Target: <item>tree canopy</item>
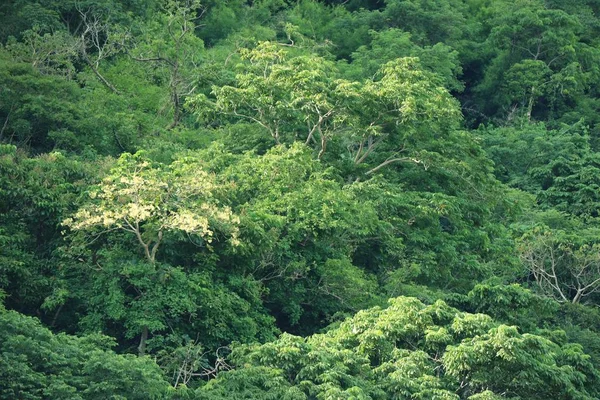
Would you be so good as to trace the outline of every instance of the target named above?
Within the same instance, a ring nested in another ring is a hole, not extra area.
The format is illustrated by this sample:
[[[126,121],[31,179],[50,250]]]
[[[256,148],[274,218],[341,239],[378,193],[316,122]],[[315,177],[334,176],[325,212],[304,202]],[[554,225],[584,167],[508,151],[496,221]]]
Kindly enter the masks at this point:
[[[597,1],[487,0],[151,0],[103,1],[7,0],[0,7],[0,398],[147,399],[591,399],[600,398],[600,214],[600,27]]]

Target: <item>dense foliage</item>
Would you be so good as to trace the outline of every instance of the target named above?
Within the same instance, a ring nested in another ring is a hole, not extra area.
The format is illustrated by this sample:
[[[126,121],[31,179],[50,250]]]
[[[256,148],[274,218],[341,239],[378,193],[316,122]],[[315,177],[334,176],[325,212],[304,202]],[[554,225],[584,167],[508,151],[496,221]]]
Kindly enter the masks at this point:
[[[153,0],[101,1],[7,0],[0,5],[0,399],[137,399],[589,399],[600,398],[600,77],[600,6],[596,1],[488,0]]]

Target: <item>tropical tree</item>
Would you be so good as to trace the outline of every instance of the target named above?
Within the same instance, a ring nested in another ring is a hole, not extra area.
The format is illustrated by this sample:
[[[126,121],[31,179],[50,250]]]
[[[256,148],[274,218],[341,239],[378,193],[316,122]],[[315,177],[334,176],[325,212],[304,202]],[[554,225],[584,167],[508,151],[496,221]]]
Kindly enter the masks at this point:
[[[580,41],[580,23],[576,17],[540,1],[524,1],[516,7],[514,3],[498,2],[491,6],[493,22],[487,41],[496,50],[482,82],[477,89],[483,96],[488,96],[495,101],[488,103],[491,107],[500,107],[504,116],[510,120],[521,115],[528,121],[537,114],[542,118],[553,115],[553,111],[561,109],[566,102],[572,101],[584,95],[594,74],[592,66],[586,61],[591,54],[586,44]],[[536,110],[536,104],[540,104],[540,108]]]
[[[388,307],[364,310],[324,333],[302,338],[284,334],[277,341],[261,345],[245,345],[236,347],[230,357],[235,369],[221,373],[212,381],[197,391],[201,399],[218,399],[234,396],[240,398],[286,398],[291,399],[330,398],[399,399],[403,398],[478,399],[498,399],[505,395],[515,398],[542,399],[554,396],[590,398],[597,395],[597,372],[579,346],[565,343],[558,332],[552,338],[520,333],[517,327],[496,324],[488,315],[462,313],[441,301],[428,306],[413,298],[391,298]]]
[[[145,263],[131,265],[132,270],[125,274],[132,274],[140,279],[134,286],[140,301],[148,300],[154,305],[146,304],[149,309],[161,310],[160,301],[156,299],[158,288],[171,270],[177,276],[178,269],[161,265],[156,258],[166,234],[173,232],[182,233],[209,246],[215,237],[215,231],[230,233],[232,245],[237,245],[238,225],[239,219],[228,207],[219,205],[217,193],[220,189],[213,176],[203,171],[199,165],[187,159],[180,160],[165,168],[154,166],[140,154],[132,155],[124,154],[103,182],[89,192],[90,201],[82,206],[74,215],[63,222],[70,230],[83,232],[83,243],[96,241],[103,235],[112,232],[122,232],[133,239],[142,253]],[[138,315],[136,325],[140,325],[141,337],[139,347],[140,354],[144,354],[150,324],[154,330],[164,326],[163,322],[152,320],[153,316]],[[96,255],[92,255],[88,262],[92,268],[103,270]],[[147,270],[149,282],[136,272],[140,268]],[[167,289],[166,298],[178,297]],[[138,311],[144,313],[141,304]],[[188,301],[187,308],[192,307]]]
[[[372,160],[366,174],[371,174],[388,165],[401,162],[427,164],[419,155],[420,145],[437,135],[444,135],[456,127],[460,119],[458,106],[435,75],[422,71],[417,58],[401,58],[384,65],[373,79],[360,83],[341,79],[333,63],[312,55],[295,55],[279,43],[263,42],[253,49],[242,51],[241,55],[246,61],[237,77],[237,86],[213,87],[214,103],[202,94],[191,101],[203,118],[215,111],[235,119],[256,123],[272,136],[275,144],[300,140],[316,148],[317,158],[322,158],[331,142],[342,143],[356,166]],[[335,153],[333,157],[348,157]],[[380,153],[378,157],[371,155]]]
[[[14,311],[8,311],[2,308],[0,312],[0,350],[2,357],[0,364],[0,400],[17,398],[30,399],[60,398],[83,399],[127,398],[134,399],[164,399],[174,393],[162,375],[160,370],[149,358],[140,358],[129,355],[118,355],[112,349],[116,344],[111,338],[97,334],[83,337],[77,337],[64,334],[54,334],[34,318],[25,316]]]
[[[205,12],[199,0],[170,0],[164,2],[160,13],[157,13],[155,20],[139,24],[140,34],[135,36],[133,42],[127,51],[134,60],[154,65],[158,72],[158,78],[165,83],[169,91],[170,104],[173,114],[168,129],[172,129],[179,125],[182,117],[183,107],[186,97],[192,95],[195,91],[193,71],[199,64],[199,57],[204,45],[201,39],[195,35],[195,30],[199,20]]]

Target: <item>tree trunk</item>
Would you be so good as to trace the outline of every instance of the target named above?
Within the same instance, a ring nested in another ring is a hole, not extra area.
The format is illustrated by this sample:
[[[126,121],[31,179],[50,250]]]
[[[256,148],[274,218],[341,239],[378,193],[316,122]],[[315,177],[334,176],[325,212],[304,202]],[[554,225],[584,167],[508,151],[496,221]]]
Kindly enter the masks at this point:
[[[177,93],[176,89],[172,89],[172,99],[174,111],[172,123],[166,129],[170,130],[174,128],[179,124],[181,116],[181,107],[178,93]]]
[[[534,103],[535,99],[534,101],[535,86],[531,88],[531,93],[529,99],[527,109],[527,119],[529,123],[531,120],[531,116]]]
[[[145,355],[146,347],[146,343],[148,336],[148,328],[149,327],[145,326],[142,329],[142,331],[138,348],[138,354],[140,357]]]

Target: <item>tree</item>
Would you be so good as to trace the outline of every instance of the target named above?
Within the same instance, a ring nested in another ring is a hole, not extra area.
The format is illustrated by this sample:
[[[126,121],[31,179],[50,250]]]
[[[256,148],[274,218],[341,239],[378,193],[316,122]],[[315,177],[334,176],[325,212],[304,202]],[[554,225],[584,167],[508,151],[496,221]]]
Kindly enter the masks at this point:
[[[272,42],[263,42],[253,49],[242,49],[240,56],[246,61],[236,78],[237,86],[212,87],[217,102],[209,106],[219,113],[256,123],[265,129],[277,144],[300,140],[317,148],[320,158],[325,152],[329,141],[337,134],[346,129],[351,117],[346,106],[347,98],[357,95],[352,83],[337,78],[334,64],[314,55],[301,55],[288,59],[288,53],[283,46]],[[200,96],[194,100],[201,115],[208,111],[205,96]]]
[[[465,17],[464,6],[463,2],[452,0],[435,1],[401,0],[385,0],[385,8],[383,11],[384,16],[392,27],[398,27],[410,32],[415,39],[415,42],[421,45],[433,45],[440,42],[452,45],[462,38],[464,31],[458,27],[464,27]]]
[[[42,33],[40,28],[36,28],[23,32],[23,37],[21,41],[17,41],[14,37],[8,41],[6,48],[15,61],[30,63],[32,67],[44,75],[59,75],[69,79],[73,79],[76,72],[74,64],[77,60],[81,43],[75,38],[67,32],[61,30],[50,33]]]
[[[376,211],[369,201],[361,202],[352,188],[342,183],[336,173],[313,158],[311,149],[300,142],[289,147],[277,145],[260,156],[253,152],[237,155],[228,154],[221,146],[213,146],[199,154],[222,182],[236,181],[235,186],[228,194],[235,212],[240,218],[240,245],[235,254],[223,252],[219,265],[228,275],[238,274],[257,281],[264,287],[263,301],[282,328],[293,331],[312,332],[311,327],[320,326],[337,313],[355,311],[372,304],[377,300],[375,275],[378,266],[368,269],[364,264],[353,262],[357,248],[376,243],[388,251],[390,259],[398,255],[388,244],[395,241],[386,224],[377,217]],[[381,250],[373,249],[373,255]]]
[[[437,43],[432,46],[421,47],[414,44],[410,33],[397,29],[392,28],[384,31],[370,31],[371,41],[368,46],[360,46],[352,55],[352,63],[348,65],[346,74],[358,80],[373,76],[377,74],[382,65],[401,57],[418,57],[423,69],[434,73],[442,78],[445,86],[448,90],[459,92],[464,89],[464,84],[458,80],[462,70],[458,57],[458,52],[444,43]]]
[[[491,316],[496,320],[505,324],[517,326],[524,332],[535,332],[539,327],[549,323],[557,314],[560,308],[560,304],[552,299],[528,289],[521,285],[517,284],[503,285],[499,279],[491,279],[487,282],[475,285],[465,298],[466,302],[466,308],[471,311],[479,313],[484,313]]]
[[[112,339],[98,334],[81,337],[77,337],[64,334],[54,334],[35,319],[15,312],[0,309],[0,352],[2,356],[0,363],[0,399],[13,399],[17,398],[34,400],[52,398],[89,399],[123,398],[134,399],[165,399],[174,393],[162,376],[160,369],[149,358],[140,358],[129,355],[119,355],[110,349],[116,345]]]
[[[541,291],[559,301],[577,303],[600,290],[600,247],[596,242],[597,233],[593,231],[579,231],[573,236],[560,231],[553,231],[543,227],[538,227],[523,235],[520,251],[522,261],[527,267]]]
[[[519,333],[517,327],[499,325],[486,315],[462,313],[441,301],[426,305],[411,297],[390,298],[388,307],[364,310],[324,333],[304,338],[284,334],[276,341],[262,345],[241,345],[234,348],[229,360],[236,368],[222,373],[196,392],[201,399],[242,398],[287,398],[291,399],[328,398],[400,399],[404,398],[477,399],[498,399],[505,395],[515,398],[542,399],[555,396],[590,398],[597,395],[597,371],[578,345],[566,344],[558,331],[551,337]]]
[[[7,295],[6,306],[25,314],[36,315],[49,325],[56,326],[55,313],[50,313],[51,309],[44,306],[45,299],[53,294],[58,296],[62,285],[57,276],[54,258],[56,249],[62,244],[60,221],[75,211],[75,201],[93,180],[100,166],[88,164],[68,157],[58,152],[31,157],[13,145],[0,145],[0,237],[0,287]]]
[[[89,240],[96,241],[100,235],[119,230],[134,238],[142,252],[151,272],[161,268],[157,260],[158,251],[165,235],[170,232],[180,232],[199,239],[209,245],[215,237],[215,228],[230,233],[233,246],[238,243],[238,217],[232,214],[231,209],[219,205],[215,193],[220,189],[213,176],[203,171],[200,166],[187,159],[177,161],[167,168],[154,167],[140,154],[134,155],[124,154],[101,184],[90,191],[90,202],[82,207],[71,217],[62,222],[74,231],[82,231]],[[144,354],[150,324],[142,322],[139,354]],[[140,291],[138,286],[139,295],[152,297],[156,295],[150,291]],[[99,269],[103,267],[92,261]]]
[[[129,53],[135,61],[151,63],[164,73],[161,79],[166,79],[169,90],[170,101],[173,111],[172,121],[168,127],[169,130],[180,124],[185,98],[193,94],[195,90],[192,77],[193,69],[199,64],[199,55],[204,46],[202,40],[195,36],[196,23],[202,16],[204,11],[199,0],[169,0],[164,3],[162,11],[158,13],[156,21],[145,23],[140,26],[141,32],[139,42],[134,44]]]
[[[575,344],[557,343],[546,337],[532,334],[520,334],[517,327],[501,325],[473,338],[467,338],[459,344],[448,346],[443,357],[444,366],[448,375],[457,378],[460,382],[460,393],[465,397],[487,390],[497,395],[504,394],[519,398],[542,399],[558,395],[570,397],[570,396],[593,397],[596,390],[592,387],[596,378],[588,356],[583,354],[581,347]],[[570,364],[571,357],[579,358],[581,364]]]
[[[502,117],[511,120],[520,115],[528,121],[537,115],[541,118],[555,118],[554,112],[562,109],[563,105],[576,100],[585,94],[593,74],[593,68],[586,60],[590,55],[588,46],[580,40],[580,23],[574,16],[538,0],[521,2],[517,7],[511,2],[495,2],[490,8],[492,22],[490,28],[487,44],[495,49],[483,79],[476,89],[480,95],[494,100],[491,102],[478,99],[479,103],[488,105],[483,111],[493,114],[491,108],[499,108],[503,113]],[[535,105],[541,104],[537,110]]]
[[[214,233],[211,227],[216,225],[222,228],[226,227],[232,232],[232,243],[237,243],[237,224],[239,220],[228,207],[218,207],[215,203],[214,192],[219,190],[212,176],[201,169],[189,159],[183,159],[172,164],[168,169],[152,167],[150,162],[139,153],[135,155],[123,154],[109,176],[104,179],[102,184],[90,192],[91,199],[99,199],[81,208],[73,217],[65,220],[64,224],[74,230],[92,230],[96,227],[105,228],[100,234],[113,230],[120,230],[133,234],[143,249],[146,260],[152,264],[156,263],[156,255],[166,231],[180,231],[197,236],[209,243],[212,241]]]
[[[391,164],[402,162],[425,163],[419,156],[420,145],[435,136],[444,135],[456,127],[460,119],[460,113],[456,102],[443,87],[438,77],[422,70],[417,58],[400,58],[385,64],[374,78],[361,83],[340,79],[337,69],[323,58],[307,55],[295,55],[280,44],[264,41],[252,50],[242,50],[242,56],[246,61],[237,77],[237,86],[213,87],[214,103],[201,94],[192,101],[201,117],[206,117],[212,110],[236,119],[253,122],[264,128],[277,143],[300,140],[316,148],[317,158],[323,158],[329,144],[336,141],[343,144],[356,166],[375,158],[366,174],[370,175]],[[334,158],[347,156],[335,153]],[[378,157],[371,155],[380,153]]]
[[[431,160],[427,160],[428,145],[433,138],[442,141],[448,134],[456,129],[461,118],[458,105],[443,86],[438,76],[422,71],[418,58],[406,57],[383,64],[376,79],[366,81],[358,99],[363,125],[354,135],[355,143],[349,147],[356,165],[366,161],[374,153],[380,153],[372,167],[365,174],[371,174],[390,164],[406,162],[421,164],[426,168]]]
[[[530,124],[520,127],[509,127],[480,129],[486,150],[496,165],[494,173],[500,181],[535,195],[539,206],[546,210],[553,209],[585,219],[592,219],[598,217],[598,207],[600,203],[600,183],[598,176],[600,169],[600,160],[597,153],[593,150],[588,129],[583,120],[571,125],[563,125],[558,129],[551,129],[544,123]]]
[[[115,26],[98,14],[100,12],[93,10],[85,10],[78,8],[80,14],[83,27],[80,34],[80,52],[83,59],[100,81],[109,89],[114,93],[120,94],[120,91],[110,82],[106,78],[99,70],[102,61],[110,58],[123,51],[124,43],[126,36],[123,32],[119,32],[119,27]]]
[[[12,144],[31,149],[36,153],[47,152],[52,150],[54,146],[50,133],[62,130],[73,130],[81,111],[75,105],[81,97],[76,82],[66,81],[57,76],[51,75],[42,75],[28,63],[13,61],[4,49],[0,49],[0,62],[2,66],[0,74],[0,84],[2,88],[2,96],[0,100],[0,120],[2,121],[0,131],[0,140],[6,143]]]

